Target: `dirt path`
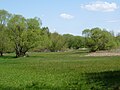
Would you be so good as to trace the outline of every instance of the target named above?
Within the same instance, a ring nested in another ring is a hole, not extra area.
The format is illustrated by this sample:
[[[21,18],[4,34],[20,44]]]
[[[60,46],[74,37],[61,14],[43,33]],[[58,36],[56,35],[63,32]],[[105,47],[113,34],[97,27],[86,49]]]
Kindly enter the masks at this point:
[[[120,56],[120,52],[107,52],[104,51],[100,52],[96,52],[90,53],[87,55],[85,56]]]

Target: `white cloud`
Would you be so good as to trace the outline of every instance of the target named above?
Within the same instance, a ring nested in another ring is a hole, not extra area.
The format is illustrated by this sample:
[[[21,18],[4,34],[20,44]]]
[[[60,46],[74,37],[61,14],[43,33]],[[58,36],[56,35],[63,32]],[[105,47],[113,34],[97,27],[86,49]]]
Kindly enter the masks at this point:
[[[75,17],[69,14],[63,13],[59,15],[61,16],[60,17],[64,19],[69,19],[67,20],[72,19]]]
[[[107,12],[116,11],[114,10],[118,9],[118,7],[116,3],[112,2],[113,3],[99,1],[95,1],[97,2],[93,2],[85,5],[81,5],[81,8],[86,9],[92,11],[98,11]]]

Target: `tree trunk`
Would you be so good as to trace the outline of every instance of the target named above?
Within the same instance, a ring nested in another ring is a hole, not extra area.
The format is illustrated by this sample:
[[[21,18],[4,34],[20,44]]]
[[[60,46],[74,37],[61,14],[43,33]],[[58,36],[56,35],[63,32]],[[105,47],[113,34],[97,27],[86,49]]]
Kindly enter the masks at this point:
[[[0,56],[3,56],[3,52],[0,52]]]
[[[26,56],[26,52],[18,51],[16,51],[16,58],[21,57],[22,57]]]
[[[26,51],[27,53],[28,49],[24,48],[21,46],[17,44],[16,45],[16,50],[15,48],[16,54],[16,58],[21,57],[27,56],[26,55]]]

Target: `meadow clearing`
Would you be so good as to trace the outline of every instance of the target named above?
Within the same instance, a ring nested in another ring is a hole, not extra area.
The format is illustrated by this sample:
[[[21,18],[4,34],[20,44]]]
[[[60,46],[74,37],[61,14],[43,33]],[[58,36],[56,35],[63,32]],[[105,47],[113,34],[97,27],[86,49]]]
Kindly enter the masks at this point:
[[[28,57],[14,58],[15,54],[5,54],[5,56],[4,57],[0,57],[0,90],[120,90],[120,56],[100,56],[102,57],[96,56],[95,57],[89,56],[84,56],[88,53],[78,52],[58,52],[54,53],[50,52],[52,53],[29,53],[30,56]]]

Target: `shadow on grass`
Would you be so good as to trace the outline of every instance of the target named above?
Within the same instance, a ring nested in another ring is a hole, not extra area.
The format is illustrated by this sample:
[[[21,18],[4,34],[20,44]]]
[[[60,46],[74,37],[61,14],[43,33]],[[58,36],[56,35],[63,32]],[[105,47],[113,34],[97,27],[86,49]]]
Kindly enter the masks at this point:
[[[0,56],[0,59],[10,59],[17,58],[15,56]]]
[[[120,90],[120,71],[105,71],[107,72],[93,73],[86,73],[85,75],[87,84],[91,85],[91,90],[101,90],[96,87],[101,87],[102,90]]]

